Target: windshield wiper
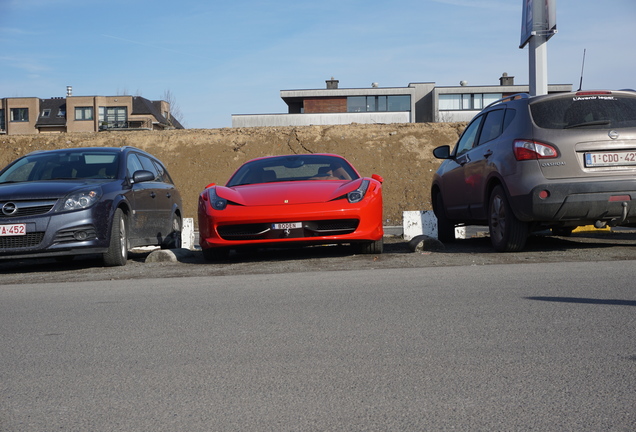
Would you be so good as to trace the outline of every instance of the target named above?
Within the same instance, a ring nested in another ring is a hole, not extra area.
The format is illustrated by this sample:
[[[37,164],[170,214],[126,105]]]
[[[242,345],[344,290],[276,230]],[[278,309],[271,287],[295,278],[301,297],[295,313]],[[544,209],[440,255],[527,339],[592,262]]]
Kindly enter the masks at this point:
[[[566,126],[564,129],[574,128],[581,127],[597,125],[608,125],[612,122],[609,120],[595,120],[597,121],[592,121],[580,123],[575,124]]]

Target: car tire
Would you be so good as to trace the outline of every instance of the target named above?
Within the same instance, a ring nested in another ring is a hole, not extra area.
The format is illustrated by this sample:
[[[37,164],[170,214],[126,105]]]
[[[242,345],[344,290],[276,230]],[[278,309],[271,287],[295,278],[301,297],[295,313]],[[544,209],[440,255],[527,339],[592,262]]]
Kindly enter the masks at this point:
[[[209,262],[226,260],[229,258],[230,248],[221,247],[217,248],[213,248],[201,249],[205,260]]]
[[[114,213],[112,226],[109,247],[107,252],[103,254],[103,262],[105,266],[123,266],[126,264],[128,255],[128,244],[127,221],[126,216],[121,208],[118,208]]]
[[[175,214],[172,219],[171,226],[171,231],[169,235],[165,237],[161,245],[161,249],[178,249],[182,247],[182,221],[180,217]]]
[[[494,188],[491,194],[489,202],[489,231],[492,245],[497,251],[504,252],[513,252],[522,250],[524,248],[528,234],[528,224],[518,219],[514,214],[510,206],[503,187],[499,185]]]
[[[434,212],[437,219],[438,236],[438,240],[442,242],[453,242],[456,240],[455,235],[455,226],[453,222],[448,219],[445,215],[445,209],[441,192],[438,192],[435,197],[435,203]]]
[[[355,248],[358,253],[363,254],[379,254],[383,253],[383,238],[376,241],[369,241],[356,244]]]

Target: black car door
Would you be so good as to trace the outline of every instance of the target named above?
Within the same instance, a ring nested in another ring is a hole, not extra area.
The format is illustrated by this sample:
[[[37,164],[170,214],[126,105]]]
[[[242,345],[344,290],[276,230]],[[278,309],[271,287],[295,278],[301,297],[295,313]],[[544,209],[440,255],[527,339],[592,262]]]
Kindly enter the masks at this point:
[[[155,221],[156,197],[156,193],[154,189],[154,182],[132,183],[130,201],[132,206],[132,210],[130,220],[129,235],[131,246],[150,244],[157,241],[152,237],[156,231]],[[127,159],[127,175],[130,180],[134,173],[144,169],[138,154],[134,153],[129,153]]]

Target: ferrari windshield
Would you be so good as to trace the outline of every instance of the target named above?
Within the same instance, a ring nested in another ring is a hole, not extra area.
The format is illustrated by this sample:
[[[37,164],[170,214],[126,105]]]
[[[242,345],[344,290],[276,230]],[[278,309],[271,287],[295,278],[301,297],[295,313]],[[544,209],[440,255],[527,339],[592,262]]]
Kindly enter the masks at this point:
[[[0,183],[52,180],[85,179],[89,178],[96,179],[111,179],[117,177],[119,154],[115,152],[70,150],[62,152],[35,153],[19,159],[0,173]]]
[[[335,156],[325,155],[293,155],[258,159],[244,164],[230,179],[227,184],[228,187],[243,185],[274,182],[312,180],[352,180],[360,177],[353,167],[343,159]]]

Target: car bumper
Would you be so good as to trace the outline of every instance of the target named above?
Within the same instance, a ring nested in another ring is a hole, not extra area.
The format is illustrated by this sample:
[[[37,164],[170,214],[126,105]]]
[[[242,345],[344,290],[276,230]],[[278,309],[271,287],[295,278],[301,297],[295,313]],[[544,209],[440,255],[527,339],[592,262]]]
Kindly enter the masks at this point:
[[[374,241],[383,238],[382,213],[382,200],[378,198],[345,209],[340,201],[321,204],[302,205],[249,207],[229,206],[223,211],[212,211],[207,204],[199,207],[199,243],[202,248],[225,247],[235,248],[243,246],[266,246],[304,244],[349,243],[360,241]],[[300,223],[301,228],[283,229],[274,229],[273,224],[280,223]]]
[[[604,221],[609,221],[623,218],[626,214],[627,219],[624,224],[636,222],[636,180],[622,180],[618,181],[601,181],[550,183],[537,186],[528,195],[511,196],[511,204],[518,218],[523,221],[558,222],[576,221],[582,224],[592,223],[599,220]]]
[[[26,224],[26,235],[14,236],[0,236],[0,259],[40,257],[103,253],[107,251],[109,243],[107,221],[100,217],[96,217],[97,212],[92,209],[35,217],[13,218],[0,218],[0,225],[11,224]]]

